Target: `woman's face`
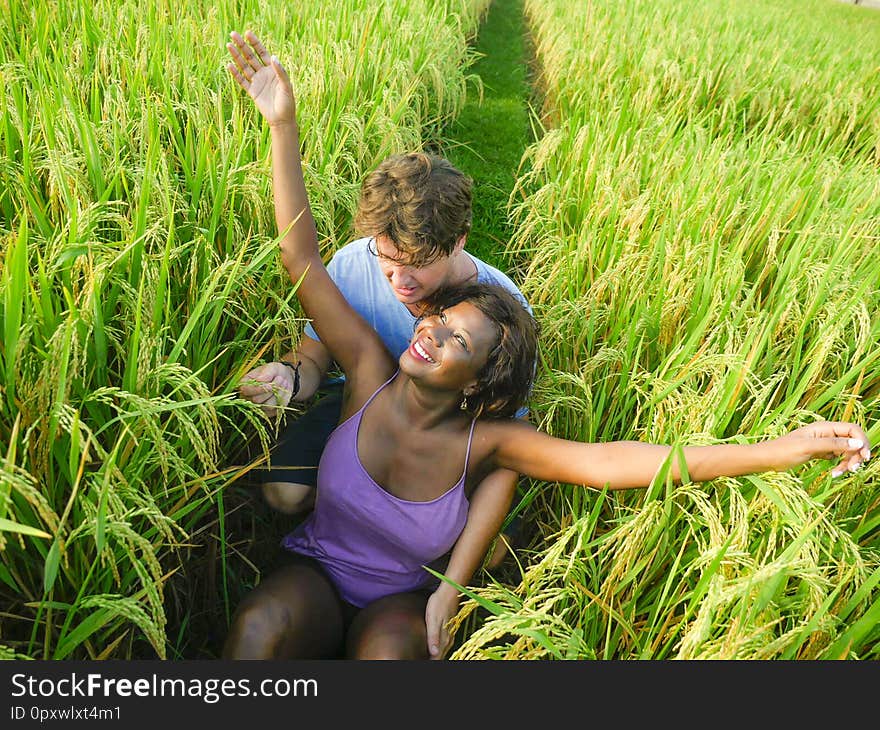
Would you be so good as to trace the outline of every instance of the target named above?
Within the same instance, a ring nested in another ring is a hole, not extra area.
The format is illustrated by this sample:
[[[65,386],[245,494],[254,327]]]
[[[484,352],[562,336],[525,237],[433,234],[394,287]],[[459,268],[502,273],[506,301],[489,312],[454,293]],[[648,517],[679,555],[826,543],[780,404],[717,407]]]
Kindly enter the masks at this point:
[[[402,371],[412,377],[438,387],[460,392],[477,382],[477,375],[486,363],[488,356],[498,339],[497,328],[479,308],[469,302],[465,301],[443,310],[438,314],[425,317],[417,325],[409,348],[400,356],[399,363]]]
[[[396,298],[403,304],[415,304],[428,298],[440,288],[450,282],[455,270],[455,258],[464,244],[464,236],[451,255],[443,256],[424,266],[416,267],[408,264],[400,258],[401,253],[387,236],[381,235],[374,237],[372,245],[375,250],[381,270],[389,283]]]

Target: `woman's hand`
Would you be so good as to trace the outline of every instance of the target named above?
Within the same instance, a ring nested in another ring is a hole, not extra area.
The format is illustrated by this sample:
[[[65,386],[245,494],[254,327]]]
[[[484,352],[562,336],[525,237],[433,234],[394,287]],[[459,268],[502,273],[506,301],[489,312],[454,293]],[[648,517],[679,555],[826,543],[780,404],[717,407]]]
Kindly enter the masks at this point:
[[[833,477],[837,477],[847,471],[854,472],[860,468],[863,462],[870,458],[870,444],[866,432],[860,427],[852,423],[822,421],[798,428],[773,441],[778,450],[780,462],[778,466],[779,470],[786,470],[815,458],[832,459],[840,457],[840,461],[831,473]]]
[[[270,126],[296,124],[296,113],[295,102],[291,83],[287,74],[277,58],[269,53],[254,33],[248,30],[243,36],[233,31],[230,36],[233,42],[226,44],[234,63],[227,64],[227,68],[239,84],[254,101],[258,109]]]
[[[447,630],[446,625],[451,618],[455,616],[458,611],[460,598],[458,593],[451,585],[442,582],[428,600],[425,613],[429,658],[433,660],[443,659],[451,644],[452,640]]]

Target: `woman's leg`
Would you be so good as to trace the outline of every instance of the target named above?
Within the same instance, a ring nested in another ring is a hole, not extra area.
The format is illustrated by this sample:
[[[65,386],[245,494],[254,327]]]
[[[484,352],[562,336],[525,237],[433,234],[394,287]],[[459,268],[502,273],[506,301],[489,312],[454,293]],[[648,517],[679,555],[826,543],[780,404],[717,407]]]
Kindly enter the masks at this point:
[[[346,644],[346,657],[352,659],[428,659],[425,611],[428,595],[424,592],[391,595],[373,602],[360,611],[351,623]]]
[[[314,561],[301,559],[272,573],[247,595],[237,609],[223,649],[223,659],[290,659],[333,658],[338,656],[343,645],[344,627],[341,601],[330,581]]]

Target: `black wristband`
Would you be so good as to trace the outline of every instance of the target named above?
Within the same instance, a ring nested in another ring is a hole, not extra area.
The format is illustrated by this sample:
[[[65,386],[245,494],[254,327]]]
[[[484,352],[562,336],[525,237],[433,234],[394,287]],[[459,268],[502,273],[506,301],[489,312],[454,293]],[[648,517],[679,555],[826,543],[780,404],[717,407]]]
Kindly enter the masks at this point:
[[[299,369],[301,365],[301,361],[298,361],[296,365],[295,365],[288,361],[280,360],[279,362],[293,370],[294,376],[294,380],[293,389],[291,393],[291,398],[297,394],[300,388],[300,376]]]

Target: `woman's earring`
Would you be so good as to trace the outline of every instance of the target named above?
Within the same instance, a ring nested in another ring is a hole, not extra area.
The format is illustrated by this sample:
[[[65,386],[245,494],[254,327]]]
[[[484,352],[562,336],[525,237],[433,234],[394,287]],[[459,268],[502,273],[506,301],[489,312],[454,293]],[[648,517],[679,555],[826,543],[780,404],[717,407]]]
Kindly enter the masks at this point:
[[[467,411],[467,395],[464,395],[462,401],[460,405],[460,409],[463,411]]]

